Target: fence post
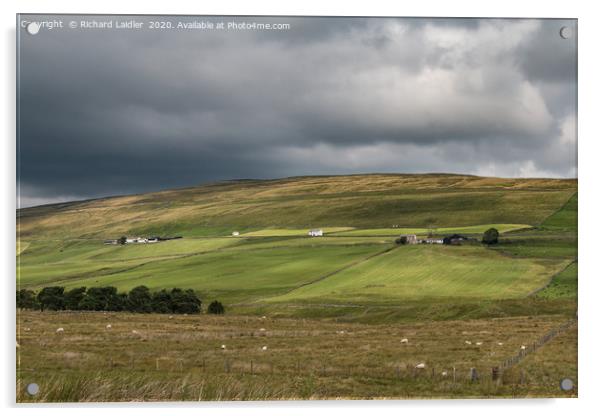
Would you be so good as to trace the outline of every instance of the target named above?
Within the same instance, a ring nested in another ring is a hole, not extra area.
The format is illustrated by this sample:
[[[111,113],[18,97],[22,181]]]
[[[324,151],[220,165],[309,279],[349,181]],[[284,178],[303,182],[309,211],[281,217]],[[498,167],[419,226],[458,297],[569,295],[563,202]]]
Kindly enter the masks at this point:
[[[492,379],[493,381],[497,381],[499,377],[499,367],[493,367],[492,370]]]
[[[156,369],[158,372],[159,368],[159,360],[160,359],[156,358]]]
[[[470,378],[471,382],[475,382],[478,381],[478,376],[476,368],[474,368],[474,367],[470,369]]]
[[[456,368],[454,365],[453,370],[453,382],[456,382]]]

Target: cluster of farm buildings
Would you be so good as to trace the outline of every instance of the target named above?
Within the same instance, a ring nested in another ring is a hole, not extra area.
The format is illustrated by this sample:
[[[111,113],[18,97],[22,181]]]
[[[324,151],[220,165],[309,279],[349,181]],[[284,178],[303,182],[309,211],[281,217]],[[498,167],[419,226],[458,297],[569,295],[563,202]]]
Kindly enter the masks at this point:
[[[166,237],[154,236],[152,237],[125,237],[124,241],[123,237],[120,239],[115,239],[105,240],[104,243],[106,245],[131,244],[145,244],[158,243],[158,242],[182,238],[181,236],[171,237]]]
[[[420,239],[414,234],[404,234],[399,237],[397,241],[401,244],[406,244],[410,245],[419,244],[437,244],[456,245],[460,245],[462,242],[471,240],[470,238],[460,235],[456,234],[448,236],[441,238],[435,238],[429,237]]]

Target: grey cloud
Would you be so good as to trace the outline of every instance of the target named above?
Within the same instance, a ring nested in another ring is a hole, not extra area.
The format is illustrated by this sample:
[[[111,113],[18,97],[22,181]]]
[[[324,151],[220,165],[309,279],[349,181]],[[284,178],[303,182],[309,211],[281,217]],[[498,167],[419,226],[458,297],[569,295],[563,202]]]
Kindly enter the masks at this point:
[[[576,44],[558,37],[558,24],[574,25],[574,21],[547,20],[306,18],[239,18],[229,20],[291,23],[291,31],[146,31],[137,32],[60,30],[20,36],[20,146],[18,179],[22,186],[22,202],[139,192],[242,177],[264,178],[305,174],[373,172],[462,172],[509,176],[522,176],[541,173],[550,176],[574,176],[576,143],[565,123],[575,118]],[[216,16],[197,20],[223,20]]]

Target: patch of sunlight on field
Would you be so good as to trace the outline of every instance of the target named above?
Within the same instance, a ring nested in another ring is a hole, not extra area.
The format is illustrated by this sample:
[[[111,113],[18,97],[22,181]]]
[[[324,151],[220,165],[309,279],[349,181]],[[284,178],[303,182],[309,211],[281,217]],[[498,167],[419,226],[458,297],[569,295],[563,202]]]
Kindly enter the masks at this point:
[[[148,244],[130,244],[122,246],[110,246],[113,250],[108,251],[95,257],[97,259],[102,260],[106,259],[125,260],[139,258],[145,258],[165,256],[174,256],[206,252],[234,245],[240,242],[235,239],[227,237],[223,238],[210,238],[180,239]]]
[[[68,288],[83,286],[114,286],[120,290],[129,290],[138,285],[145,285],[153,290],[165,288],[181,287],[195,289],[200,293],[202,299],[217,299],[228,302],[244,301],[262,296],[274,296],[316,280],[327,274],[388,248],[380,245],[359,245],[357,246],[345,246],[295,247],[272,247],[268,249],[246,250],[238,250],[232,249],[191,256],[151,261],[123,272],[100,276],[84,277],[66,282]]]
[[[250,232],[242,234],[242,236],[247,237],[259,237],[282,236],[308,236],[309,228],[305,229],[265,229],[257,231]],[[322,230],[325,234],[342,232],[344,231],[353,230],[353,227],[322,227],[324,228],[316,227]]]
[[[37,241],[31,243],[29,249],[20,255],[20,285],[25,286],[39,286],[67,282],[74,279],[78,280],[84,278],[88,280],[90,285],[95,285],[99,276],[110,274],[120,273],[142,265],[156,261],[210,252],[238,244],[240,240],[229,238],[207,238],[205,239],[188,239],[174,240],[151,244],[105,245],[100,241],[93,240],[79,241]]]
[[[523,297],[533,290],[545,285],[550,277],[569,263],[563,260],[521,259],[507,257],[482,247],[464,246],[429,246],[419,245],[400,247],[388,253],[375,257],[318,282],[297,289],[285,295],[268,299],[272,302],[336,300],[345,301],[362,301],[371,302],[378,301],[445,297],[463,298],[500,299]]]
[[[462,233],[467,234],[478,234],[483,233],[490,228],[496,228],[500,233],[504,233],[522,229],[532,228],[532,226],[527,224],[483,224],[479,225],[458,227],[451,227],[435,228],[431,231],[437,235],[446,234]],[[336,232],[332,235],[339,236],[396,236],[402,234],[428,234],[430,230],[427,228],[401,228],[360,229],[353,229],[348,231]]]

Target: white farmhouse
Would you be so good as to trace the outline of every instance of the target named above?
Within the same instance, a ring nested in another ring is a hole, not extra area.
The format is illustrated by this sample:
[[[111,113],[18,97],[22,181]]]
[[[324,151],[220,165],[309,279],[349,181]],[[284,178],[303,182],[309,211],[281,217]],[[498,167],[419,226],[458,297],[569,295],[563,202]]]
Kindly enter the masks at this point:
[[[323,231],[320,229],[311,229],[308,233],[309,236],[314,237],[323,236]]]

